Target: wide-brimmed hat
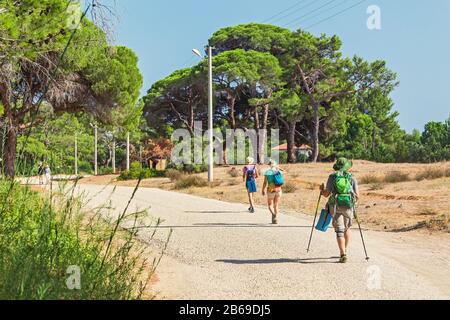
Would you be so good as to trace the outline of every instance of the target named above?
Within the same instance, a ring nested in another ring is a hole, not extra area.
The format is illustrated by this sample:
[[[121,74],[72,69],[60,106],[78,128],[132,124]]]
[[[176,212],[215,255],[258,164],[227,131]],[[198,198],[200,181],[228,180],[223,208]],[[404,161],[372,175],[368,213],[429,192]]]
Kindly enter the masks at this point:
[[[333,168],[336,171],[347,171],[351,169],[353,165],[352,161],[349,160],[345,158],[339,158],[334,165]]]

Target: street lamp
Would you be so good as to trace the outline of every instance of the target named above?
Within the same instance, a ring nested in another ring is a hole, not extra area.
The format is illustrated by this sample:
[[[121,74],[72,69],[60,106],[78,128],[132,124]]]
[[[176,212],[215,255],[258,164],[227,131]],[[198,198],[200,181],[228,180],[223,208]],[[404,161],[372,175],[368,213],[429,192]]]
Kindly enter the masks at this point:
[[[212,63],[212,51],[213,47],[208,45],[208,118],[209,140],[208,165],[208,181],[213,183],[214,178],[213,174],[214,160],[214,149],[213,142],[214,138],[213,133],[213,89],[212,68],[213,70]],[[192,52],[197,56],[203,59],[204,58],[198,49],[193,49]]]

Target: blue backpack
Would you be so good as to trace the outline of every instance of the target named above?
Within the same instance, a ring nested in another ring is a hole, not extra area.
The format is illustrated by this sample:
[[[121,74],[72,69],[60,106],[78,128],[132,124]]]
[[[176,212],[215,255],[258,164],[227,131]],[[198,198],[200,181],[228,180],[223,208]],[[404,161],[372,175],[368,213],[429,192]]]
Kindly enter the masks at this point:
[[[274,178],[274,183],[276,187],[280,187],[284,185],[284,181],[283,176],[280,170],[279,169],[276,173],[275,171]]]
[[[332,217],[328,210],[327,209],[323,209],[320,216],[319,220],[315,228],[317,230],[322,232],[326,232],[328,229],[332,221]]]

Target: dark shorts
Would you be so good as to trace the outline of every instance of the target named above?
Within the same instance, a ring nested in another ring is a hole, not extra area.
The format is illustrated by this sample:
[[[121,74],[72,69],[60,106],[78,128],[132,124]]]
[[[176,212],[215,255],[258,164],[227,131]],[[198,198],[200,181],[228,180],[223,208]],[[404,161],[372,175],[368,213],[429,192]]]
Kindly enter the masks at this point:
[[[251,193],[256,193],[257,191],[256,181],[254,180],[250,180],[246,182],[246,187],[248,192]]]

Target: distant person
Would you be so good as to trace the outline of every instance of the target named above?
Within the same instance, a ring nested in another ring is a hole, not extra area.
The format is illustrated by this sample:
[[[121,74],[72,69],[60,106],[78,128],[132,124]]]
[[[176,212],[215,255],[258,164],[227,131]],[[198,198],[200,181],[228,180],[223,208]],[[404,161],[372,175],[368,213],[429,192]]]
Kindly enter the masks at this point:
[[[249,212],[251,213],[255,213],[254,203],[254,199],[253,196],[257,191],[256,179],[259,177],[257,165],[256,165],[254,160],[252,157],[248,157],[246,161],[247,165],[244,167],[243,172],[243,180],[245,183],[248,195],[250,205]]]
[[[42,185],[43,183],[43,175],[44,177],[45,170],[44,166],[42,162],[39,162],[38,171],[39,185]]]
[[[263,196],[267,196],[267,201],[268,207],[272,215],[272,224],[277,225],[278,223],[279,212],[280,212],[279,208],[282,196],[283,174],[282,176],[283,169],[279,168],[277,164],[274,160],[270,160],[269,164],[271,168],[264,173],[265,178],[263,188]]]
[[[45,175],[45,181],[46,179],[45,184],[47,185],[51,183],[51,172],[50,168],[48,164],[46,164],[44,169]]]
[[[328,205],[329,207],[330,213],[333,217],[333,224],[337,237],[337,241],[340,252],[340,263],[345,263],[348,261],[347,252],[350,240],[350,230],[355,216],[354,212],[355,204],[359,197],[359,192],[358,183],[354,176],[348,171],[352,168],[353,163],[345,158],[338,159],[333,168],[335,172],[329,176],[326,186],[323,183],[320,188],[323,196],[329,197]]]

